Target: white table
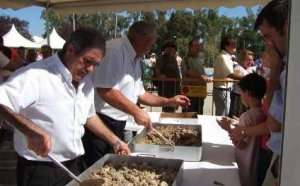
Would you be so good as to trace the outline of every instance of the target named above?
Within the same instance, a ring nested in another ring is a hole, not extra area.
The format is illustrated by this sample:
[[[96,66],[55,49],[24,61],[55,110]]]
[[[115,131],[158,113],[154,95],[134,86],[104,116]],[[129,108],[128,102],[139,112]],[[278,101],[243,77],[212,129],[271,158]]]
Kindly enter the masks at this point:
[[[216,121],[217,116],[208,116],[198,115],[198,124],[202,124],[202,142],[203,140],[202,158],[200,162],[184,162],[184,173],[183,186],[216,186],[213,181],[217,181],[227,186],[241,186],[238,174],[238,168],[234,156],[234,148],[228,136],[227,132],[219,127]]]
[[[153,122],[169,123],[186,124],[202,124],[202,140],[203,144],[202,153],[202,158],[200,162],[184,162],[184,167],[183,186],[219,186],[213,183],[216,181],[228,186],[241,186],[238,174],[238,168],[234,156],[234,148],[228,136],[228,133],[219,126],[216,121],[217,116],[202,115],[198,115],[198,119],[186,119],[170,118],[160,119],[160,112],[148,112]],[[142,129],[141,127],[134,124],[133,123],[129,129],[136,130]]]

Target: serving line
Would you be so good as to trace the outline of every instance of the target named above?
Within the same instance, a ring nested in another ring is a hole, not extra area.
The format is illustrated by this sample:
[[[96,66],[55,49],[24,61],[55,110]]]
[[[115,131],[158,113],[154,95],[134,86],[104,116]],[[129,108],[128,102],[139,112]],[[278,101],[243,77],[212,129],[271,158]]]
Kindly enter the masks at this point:
[[[152,122],[162,123],[185,124],[189,125],[194,124],[202,125],[202,158],[200,162],[194,162],[185,161],[183,165],[183,170],[184,172],[182,184],[184,186],[197,185],[202,186],[214,186],[218,185],[235,186],[240,186],[241,184],[239,178],[238,171],[238,167],[234,155],[234,147],[226,131],[223,130],[217,123],[217,119],[222,118],[218,116],[204,115],[198,115],[198,119],[182,118],[160,118],[160,112],[148,112]],[[139,131],[144,128],[133,123],[131,123],[131,130]]]

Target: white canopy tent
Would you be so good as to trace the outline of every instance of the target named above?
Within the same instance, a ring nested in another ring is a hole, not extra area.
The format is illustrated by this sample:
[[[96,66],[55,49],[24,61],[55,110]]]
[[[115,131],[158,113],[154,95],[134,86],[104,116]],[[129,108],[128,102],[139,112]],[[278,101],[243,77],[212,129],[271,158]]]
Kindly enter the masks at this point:
[[[299,158],[300,156],[299,139],[300,124],[298,123],[299,119],[299,111],[300,99],[296,99],[300,96],[300,81],[296,77],[299,72],[300,67],[299,58],[300,39],[299,35],[300,31],[300,13],[298,9],[300,6],[300,0],[290,0],[290,5],[291,9],[290,16],[290,31],[288,63],[286,93],[285,118],[282,154],[281,177],[280,185],[299,185],[299,181],[300,163]],[[197,9],[201,7],[216,8],[221,6],[232,7],[241,5],[244,6],[250,6],[258,4],[266,4],[270,0],[21,0],[0,0],[0,8],[8,8],[19,9],[25,7],[34,5],[52,9],[61,15],[70,14],[74,12],[79,13],[83,13],[88,12],[92,13],[100,11],[105,12],[113,11],[115,12],[145,10],[151,10],[155,9],[164,10],[171,8],[179,9],[188,8]]]
[[[16,29],[14,25],[12,25],[11,29],[3,36],[4,44],[4,46],[11,47],[16,47],[14,48],[21,46],[28,48],[38,48],[41,46],[23,37]]]
[[[166,10],[171,8],[182,9],[187,8],[198,9],[202,7],[215,8],[222,6],[230,7],[241,6],[253,6],[259,4],[265,5],[269,0],[20,0],[1,0],[0,7],[5,8],[19,9],[25,7],[34,5],[52,9],[56,12],[61,15],[69,15],[75,12],[79,14],[84,13],[108,12],[112,11],[117,12],[129,11],[150,10],[157,9],[162,10]]]
[[[38,43],[44,40],[42,37],[36,36],[32,36],[32,40],[36,43]]]
[[[54,27],[50,35],[49,36],[49,42],[52,49],[62,49],[65,42],[65,40],[59,36],[55,28]],[[41,46],[47,44],[48,44],[47,38],[43,39],[41,42],[37,43]]]

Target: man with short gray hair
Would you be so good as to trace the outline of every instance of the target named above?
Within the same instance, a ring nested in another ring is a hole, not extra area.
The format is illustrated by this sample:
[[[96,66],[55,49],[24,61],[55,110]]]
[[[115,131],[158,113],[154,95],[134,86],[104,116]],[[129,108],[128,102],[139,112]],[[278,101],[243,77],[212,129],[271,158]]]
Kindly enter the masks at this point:
[[[129,115],[133,116],[136,123],[151,129],[152,127],[152,123],[148,114],[137,106],[137,103],[153,106],[176,106],[178,105],[185,106],[189,105],[189,98],[180,95],[170,98],[159,97],[145,91],[141,78],[142,73],[141,68],[141,57],[149,51],[154,43],[157,35],[156,26],[152,23],[143,20],[134,23],[129,29],[128,34],[121,38],[108,41],[106,46],[107,52],[102,64],[100,64],[92,75],[92,79],[97,93],[95,95],[95,103],[97,113],[104,122],[119,138],[124,139],[124,129]],[[86,151],[85,160],[88,167],[112,149],[104,142],[87,130],[87,131],[83,139]]]

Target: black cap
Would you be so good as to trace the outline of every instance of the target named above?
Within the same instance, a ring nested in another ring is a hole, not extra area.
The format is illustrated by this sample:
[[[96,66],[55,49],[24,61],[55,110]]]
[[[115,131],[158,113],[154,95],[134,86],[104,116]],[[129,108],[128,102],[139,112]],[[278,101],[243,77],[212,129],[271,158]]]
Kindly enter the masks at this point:
[[[176,44],[172,41],[167,41],[163,44],[162,49],[163,50],[167,47],[172,47],[176,49],[177,51],[177,47]]]

